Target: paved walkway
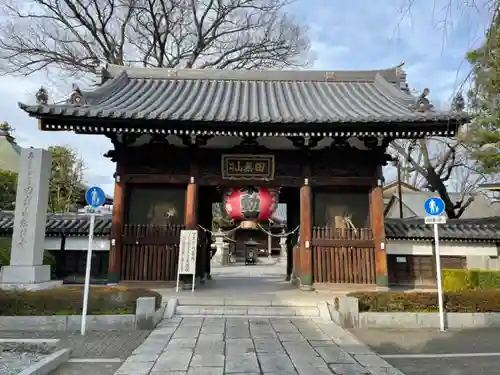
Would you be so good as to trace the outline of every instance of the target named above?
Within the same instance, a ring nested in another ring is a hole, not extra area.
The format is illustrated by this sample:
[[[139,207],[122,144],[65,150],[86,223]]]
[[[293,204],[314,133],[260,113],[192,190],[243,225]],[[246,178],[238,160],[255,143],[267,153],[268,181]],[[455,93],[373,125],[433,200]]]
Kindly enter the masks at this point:
[[[235,375],[239,374],[256,375],[329,375],[333,374],[352,375],[370,374],[377,375],[404,375],[375,354],[348,332],[342,329],[332,322],[314,321],[310,319],[290,319],[202,318],[183,318],[175,317],[163,321],[118,369],[114,375]]]

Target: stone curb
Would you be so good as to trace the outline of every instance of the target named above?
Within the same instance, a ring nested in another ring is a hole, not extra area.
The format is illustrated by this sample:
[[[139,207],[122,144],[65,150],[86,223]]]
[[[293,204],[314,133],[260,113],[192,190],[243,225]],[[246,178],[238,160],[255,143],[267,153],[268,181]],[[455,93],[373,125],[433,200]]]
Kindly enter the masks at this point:
[[[167,305],[163,305],[156,311],[154,297],[141,297],[137,299],[137,306],[135,314],[111,315],[88,315],[86,324],[87,330],[94,331],[121,330],[154,329],[159,322],[163,319],[165,309]],[[0,316],[0,331],[5,330],[13,331],[17,330],[22,331],[60,331],[74,332],[80,330],[82,315],[59,315],[57,316]]]
[[[14,330],[25,331],[66,331],[71,332],[78,331],[80,328],[82,315],[59,316],[0,316],[0,331],[5,330],[16,331]],[[135,315],[128,314],[126,315],[88,315],[86,324],[87,330],[134,330],[135,328]]]
[[[336,298],[333,303],[329,303],[328,308],[333,321],[344,328],[436,328],[440,327],[439,318],[438,312],[359,312],[358,298],[343,296]],[[493,327],[500,327],[500,313],[445,313],[445,328],[470,328]]]
[[[439,315],[437,312],[420,312],[414,313],[396,312],[392,313],[376,312],[368,312],[364,313],[359,313],[359,328],[440,328]],[[445,313],[445,328],[475,328],[500,327],[500,313]]]
[[[3,344],[17,343],[22,344],[20,343],[31,344],[45,344],[49,346],[56,346],[60,339],[38,338],[34,339],[30,338],[19,338],[10,339],[0,338],[0,345]]]
[[[165,307],[165,312],[164,310],[163,318],[168,319],[172,318],[175,314],[177,305],[178,305],[178,298],[176,297],[170,297]]]
[[[61,349],[51,354],[40,361],[25,369],[17,375],[46,375],[57,368],[61,364],[67,362],[69,358],[71,350],[69,349]]]

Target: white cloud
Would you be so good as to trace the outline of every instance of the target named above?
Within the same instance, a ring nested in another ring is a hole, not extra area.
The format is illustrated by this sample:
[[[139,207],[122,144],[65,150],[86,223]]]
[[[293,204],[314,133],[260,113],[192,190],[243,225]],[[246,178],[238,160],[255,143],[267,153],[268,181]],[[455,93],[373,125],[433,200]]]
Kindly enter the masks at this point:
[[[446,104],[467,72],[468,67],[463,60],[465,53],[473,46],[477,46],[484,32],[488,11],[483,6],[487,0],[476,0],[480,10],[467,9],[463,4],[451,10],[451,16],[445,12],[449,0],[417,0],[412,8],[412,14],[401,20],[400,10],[407,0],[379,0],[375,1],[359,0],[299,0],[289,9],[297,18],[308,25],[315,60],[314,68],[327,70],[342,69],[365,69],[386,68],[405,61],[410,87],[420,90],[426,87],[430,88],[432,98],[441,105]],[[13,126],[22,146],[46,147],[52,144],[67,144],[76,150],[89,167],[85,177],[90,184],[100,184],[109,194],[113,191],[112,178],[115,165],[101,155],[112,146],[104,136],[79,136],[71,133],[43,132],[37,130],[36,120],[30,118],[18,108],[17,102],[33,102],[34,93],[42,84],[51,90],[51,97],[62,97],[70,92],[70,84],[63,77],[59,83],[42,74],[26,78],[0,77],[0,121],[8,121]],[[448,16],[447,30],[443,30],[439,22]]]

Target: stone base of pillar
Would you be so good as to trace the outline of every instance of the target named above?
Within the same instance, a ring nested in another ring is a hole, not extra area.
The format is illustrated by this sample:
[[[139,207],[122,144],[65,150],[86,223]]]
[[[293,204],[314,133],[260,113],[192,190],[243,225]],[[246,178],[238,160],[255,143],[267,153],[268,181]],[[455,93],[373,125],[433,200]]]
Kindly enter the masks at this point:
[[[58,280],[50,280],[50,265],[26,266],[16,266],[10,265],[8,266],[3,266],[0,272],[0,289],[9,290],[15,289],[26,290],[37,290],[50,289],[62,285],[62,281]]]
[[[305,285],[301,284],[299,287],[300,290],[305,291],[313,291],[314,289],[312,285]]]
[[[51,270],[49,265],[25,266],[10,265],[8,266],[3,266],[0,272],[0,289],[9,290],[15,289],[26,290],[35,290],[50,289],[62,285],[62,281],[58,280],[51,280],[50,277]]]

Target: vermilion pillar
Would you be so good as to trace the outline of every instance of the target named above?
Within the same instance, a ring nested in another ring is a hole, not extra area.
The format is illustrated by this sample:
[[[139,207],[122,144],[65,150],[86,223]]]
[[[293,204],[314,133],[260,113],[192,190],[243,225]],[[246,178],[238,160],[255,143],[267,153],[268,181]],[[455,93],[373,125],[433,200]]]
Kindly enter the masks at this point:
[[[195,177],[190,177],[190,182],[187,186],[186,192],[185,207],[185,218],[184,223],[187,229],[197,229],[198,222],[197,221],[197,205],[198,201],[197,197],[198,193],[198,187],[195,181]]]
[[[385,245],[384,209],[382,189],[380,180],[378,180],[376,185],[370,191],[370,195],[369,204],[370,202],[371,227],[373,234],[375,245],[376,257],[376,284],[380,287],[388,287],[388,276],[387,257]]]

